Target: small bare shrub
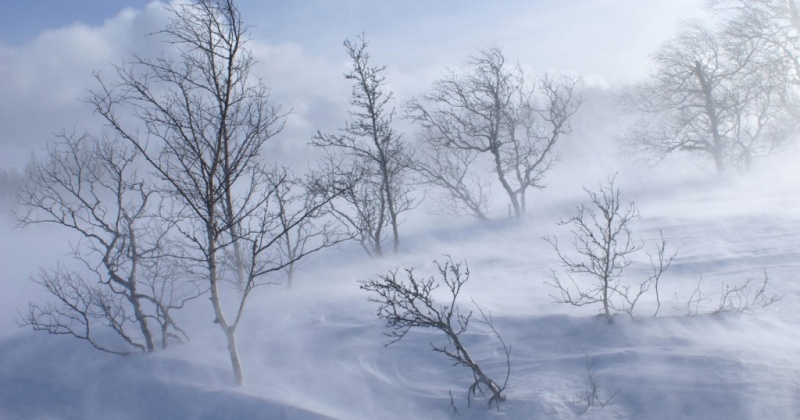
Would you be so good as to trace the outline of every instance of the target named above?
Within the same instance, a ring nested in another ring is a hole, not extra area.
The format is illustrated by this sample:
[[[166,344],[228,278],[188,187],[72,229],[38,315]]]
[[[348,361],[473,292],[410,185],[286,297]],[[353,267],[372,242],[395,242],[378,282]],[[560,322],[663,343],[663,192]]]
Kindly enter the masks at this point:
[[[585,357],[587,376],[586,384],[583,394],[576,394],[573,402],[577,404],[586,404],[583,414],[587,413],[591,407],[597,405],[603,408],[616,396],[619,390],[615,391],[608,399],[602,399],[599,394],[599,390],[600,382],[594,366],[594,365],[598,358],[590,358],[587,352],[583,349]]]
[[[619,190],[614,187],[614,177],[610,177],[607,185],[601,187],[599,193],[585,189],[591,201],[591,206],[580,205],[577,215],[559,224],[572,226],[573,245],[576,257],[563,252],[556,237],[545,238],[555,249],[572,285],[567,284],[553,271],[552,282],[545,283],[558,290],[558,295],[553,297],[557,302],[580,306],[602,303],[604,316],[610,323],[615,312],[627,313],[632,319],[634,309],[640,298],[652,288],[656,294],[657,307],[654,316],[658,313],[660,306],[658,287],[661,276],[669,267],[676,254],[665,253],[667,243],[662,234],[656,246],[656,254],[649,254],[652,270],[646,279],[637,284],[622,283],[623,271],[632,264],[631,256],[644,248],[644,242],[634,239],[630,224],[632,220],[639,218],[639,210],[633,202],[623,205]],[[581,275],[593,280],[590,286],[579,284],[571,275]]]
[[[774,295],[766,292],[769,277],[765,269],[763,280],[759,281],[753,278],[749,278],[743,283],[739,285],[733,285],[723,282],[720,287],[719,297],[711,313],[715,314],[728,312],[735,313],[754,313],[762,310],[780,300],[781,296]],[[687,302],[687,315],[692,316],[700,314],[700,305],[704,302],[711,302],[716,293],[704,293],[701,288],[703,278],[701,277]]]
[[[406,280],[397,277],[398,270],[392,271],[375,279],[361,282],[361,289],[373,293],[369,300],[379,304],[377,314],[392,331],[385,334],[391,338],[387,346],[402,339],[411,328],[432,328],[440,331],[447,337],[447,345],[431,344],[433,350],[443,354],[455,365],[465,366],[471,370],[474,376],[474,382],[468,387],[468,404],[477,393],[484,394],[489,393],[489,407],[494,403],[499,409],[499,403],[506,400],[504,393],[510,373],[510,347],[503,340],[495,328],[491,315],[478,307],[482,320],[501,342],[506,359],[507,370],[505,380],[501,385],[486,374],[470,355],[461,340],[461,334],[467,331],[472,312],[463,313],[456,302],[462,287],[469,278],[469,270],[466,263],[453,263],[449,257],[443,265],[436,261],[441,284],[432,277],[421,279],[415,276],[412,269],[406,269]],[[449,292],[448,303],[440,304],[434,301],[433,292],[443,283]]]

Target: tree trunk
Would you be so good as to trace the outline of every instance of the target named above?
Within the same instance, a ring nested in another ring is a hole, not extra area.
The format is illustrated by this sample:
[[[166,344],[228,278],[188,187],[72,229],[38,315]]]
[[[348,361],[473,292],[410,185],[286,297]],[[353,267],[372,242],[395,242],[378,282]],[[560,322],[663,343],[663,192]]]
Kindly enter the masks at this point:
[[[709,119],[712,141],[712,154],[715,164],[717,174],[722,174],[724,171],[724,163],[723,156],[724,152],[723,141],[719,131],[719,120],[716,112],[717,110],[712,91],[713,87],[709,84],[700,61],[695,61],[695,74],[701,87],[703,94],[705,111]]]
[[[235,380],[238,387],[244,384],[243,372],[241,364],[236,336],[236,327],[228,327],[225,332],[228,343],[228,348]]]
[[[151,352],[155,350],[155,342],[151,331],[147,322],[147,318],[144,313],[141,306],[141,301],[137,293],[137,271],[139,260],[138,248],[137,243],[137,238],[131,220],[126,220],[128,228],[129,245],[132,251],[131,258],[131,270],[128,281],[128,291],[130,295],[128,298],[134,310],[134,315],[140,326],[140,328],[146,343],[147,351]]]
[[[511,203],[510,203],[514,211],[514,216],[518,218],[522,217],[522,210],[516,193],[505,178],[505,172],[502,168],[502,165],[500,161],[500,152],[496,148],[492,148],[491,152],[494,156],[496,173],[501,184],[508,195]]]
[[[394,197],[392,193],[391,188],[388,170],[386,163],[382,163],[382,169],[384,173],[383,178],[384,187],[387,200],[387,208],[389,213],[393,234],[393,250],[394,254],[398,254],[400,240],[399,236],[398,219],[396,208],[396,204],[394,201]]]
[[[155,345],[154,341],[153,336],[147,323],[147,319],[144,314],[141,307],[140,299],[134,296],[129,299],[134,309],[134,315],[137,321],[140,325],[141,331],[145,340],[148,353],[149,352],[153,352],[155,349]],[[132,289],[130,292],[135,293],[135,289]]]
[[[216,249],[217,244],[215,233],[217,229],[213,222],[215,215],[215,209],[213,205],[209,205],[208,210],[209,214],[206,226],[206,230],[208,245],[207,265],[208,265],[211,300],[215,316],[215,321],[225,333],[235,381],[237,385],[243,385],[243,374],[235,335],[236,325],[230,325],[224,314],[219,291],[219,281],[217,272]]]

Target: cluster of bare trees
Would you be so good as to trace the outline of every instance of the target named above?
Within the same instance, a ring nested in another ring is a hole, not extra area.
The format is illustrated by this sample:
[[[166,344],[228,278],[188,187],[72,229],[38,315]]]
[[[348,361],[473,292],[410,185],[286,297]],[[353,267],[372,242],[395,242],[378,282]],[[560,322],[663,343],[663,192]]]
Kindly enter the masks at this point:
[[[386,230],[391,228],[393,253],[398,253],[400,245],[399,227],[401,214],[413,208],[415,203],[411,196],[410,171],[413,165],[413,153],[392,126],[395,112],[392,106],[393,92],[385,92],[384,66],[372,66],[367,49],[368,44],[363,34],[354,41],[345,41],[344,46],[352,63],[352,70],[344,76],[353,82],[350,104],[353,109],[348,112],[350,118],[343,129],[337,134],[325,134],[318,132],[314,137],[312,143],[326,151],[326,159],[321,165],[330,185],[345,182],[353,185],[333,205],[334,213],[353,233],[367,253],[373,256],[382,256],[387,235]]]
[[[462,72],[449,71],[434,83],[430,92],[410,101],[407,106],[408,115],[421,127],[420,137],[423,147],[418,165],[419,172],[425,182],[445,191],[443,211],[459,214],[467,214],[486,220],[490,184],[483,176],[483,165],[489,166],[507,195],[514,217],[522,217],[526,209],[528,188],[544,188],[543,177],[557,159],[556,144],[563,134],[570,133],[570,119],[581,104],[575,93],[576,78],[564,76],[538,78],[530,75],[519,65],[508,64],[501,48],[493,47],[481,51],[467,61]]]
[[[390,242],[393,253],[400,252],[402,217],[421,201],[413,189],[421,183],[440,191],[439,211],[489,220],[490,192],[498,184],[509,200],[509,216],[523,218],[531,200],[529,191],[545,187],[544,177],[558,160],[558,142],[571,131],[571,120],[581,105],[574,76],[531,75],[518,64],[509,64],[498,46],[480,50],[458,70],[448,70],[427,92],[405,103],[403,115],[417,126],[419,147],[415,150],[395,128],[394,94],[386,90],[385,67],[371,64],[364,35],[343,44],[353,67],[344,76],[353,83],[347,122],[338,133],[317,132],[310,142],[325,153],[318,168],[305,176],[271,163],[263,147],[283,130],[288,113],[270,99],[268,88],[253,73],[255,61],[248,45],[248,32],[234,0],[197,0],[173,4],[170,23],[158,33],[170,48],[157,58],[135,57],[116,67],[112,77],[95,74],[99,86],[85,98],[106,124],[102,133],[64,133],[51,143],[44,158],[31,163],[19,191],[21,224],[51,223],[66,228],[80,237],[72,249],[79,268],[63,266],[43,270],[33,279],[54,297],[53,303],[32,303],[20,322],[37,330],[80,337],[99,349],[114,353],[149,352],[189,338],[173,314],[192,300],[208,295],[215,322],[225,337],[236,384],[243,384],[244,372],[239,355],[237,333],[253,290],[284,275],[290,286],[298,263],[308,255],[352,238],[371,256],[382,256]],[[627,144],[657,160],[676,151],[699,152],[710,157],[719,173],[732,165],[748,168],[753,159],[784,146],[797,134],[797,88],[800,83],[800,17],[794,0],[712,0],[723,21],[712,28],[700,22],[684,23],[678,36],[657,51],[653,76],[624,96],[624,106],[642,117],[625,136]],[[568,274],[589,276],[589,287],[552,276],[559,300],[573,305],[600,304],[609,323],[614,312],[632,314],[638,300],[652,288],[658,297],[658,281],[673,260],[662,237],[651,257],[652,273],[638,284],[623,283],[622,273],[643,243],[633,238],[629,223],[639,216],[636,206],[623,204],[612,179],[597,192],[587,191],[592,202],[563,224],[572,225],[576,257],[563,251],[555,238],[549,239]],[[419,279],[408,269],[405,282],[394,272],[363,283],[397,341],[412,328],[433,328],[443,333],[448,343],[432,347],[456,364],[468,367],[475,377],[469,393],[488,392],[490,404],[503,402],[505,385],[492,380],[469,354],[459,336],[467,331],[471,313],[462,313],[455,300],[470,274],[464,265],[448,261],[437,266],[450,300],[441,306],[431,296],[439,284],[434,278]],[[720,308],[726,308],[748,296],[749,284],[725,293]],[[498,337],[490,317],[480,311],[484,321]],[[500,339],[509,371],[509,347]],[[599,401],[593,389],[585,401]],[[753,299],[763,302],[763,286]]]
[[[172,318],[172,310],[181,308],[186,302],[201,295],[204,286],[193,281],[181,281],[177,279],[175,262],[167,250],[175,240],[174,224],[162,218],[164,203],[150,182],[142,177],[139,170],[141,156],[135,148],[108,138],[96,138],[89,135],[62,134],[57,141],[50,144],[46,156],[28,167],[26,180],[19,191],[20,202],[29,211],[20,215],[22,224],[55,223],[79,234],[79,241],[72,249],[83,270],[68,269],[64,266],[42,271],[34,280],[57,298],[57,302],[43,305],[31,304],[23,319],[24,324],[56,334],[67,334],[87,340],[98,349],[123,354],[133,351],[152,351],[159,347],[166,347],[170,339],[182,340],[188,337]]]
[[[492,181],[484,176],[487,164],[509,198],[509,215],[521,218],[526,210],[528,189],[544,187],[543,178],[557,160],[556,144],[563,135],[570,132],[570,121],[581,103],[575,92],[577,78],[564,76],[533,77],[518,65],[508,65],[501,49],[494,47],[483,50],[466,62],[461,72],[449,71],[433,84],[430,92],[405,103],[405,116],[418,125],[420,144],[415,154],[392,127],[395,111],[391,106],[393,95],[385,90],[384,66],[370,66],[367,43],[362,35],[353,42],[347,41],[343,44],[354,67],[344,76],[353,82],[350,118],[338,134],[317,133],[312,142],[327,153],[322,167],[330,186],[346,180],[355,186],[333,204],[334,214],[347,225],[370,256],[382,256],[387,230],[391,229],[395,254],[400,246],[399,216],[416,205],[410,191],[416,182],[431,186],[441,192],[437,209],[448,214],[468,214],[487,221]]]
[[[518,218],[525,212],[527,189],[543,187],[542,178],[556,161],[555,142],[569,130],[569,119],[577,109],[574,78],[530,78],[519,66],[508,66],[500,48],[486,49],[467,62],[462,75],[452,72],[434,84],[432,92],[408,103],[406,115],[420,125],[425,146],[418,157],[394,128],[395,108],[383,74],[386,67],[371,64],[364,35],[343,44],[353,66],[344,78],[352,82],[349,117],[343,129],[333,134],[316,133],[311,142],[325,153],[319,168],[302,177],[269,162],[263,147],[283,129],[288,113],[270,99],[268,88],[252,73],[255,61],[248,45],[248,31],[234,0],[197,0],[170,6],[171,20],[157,34],[169,48],[155,59],[137,56],[115,67],[111,75],[96,73],[97,87],[85,99],[106,124],[102,133],[63,134],[52,142],[45,157],[29,165],[26,181],[19,190],[21,224],[50,223],[69,229],[80,237],[73,250],[80,269],[61,267],[43,271],[34,279],[55,298],[50,304],[32,303],[20,322],[39,330],[75,336],[102,350],[123,354],[135,351],[151,351],[189,337],[172,315],[189,301],[208,294],[215,320],[226,340],[236,383],[243,384],[244,378],[236,334],[254,287],[275,282],[280,272],[290,286],[298,263],[305,256],[348,239],[357,239],[369,255],[382,256],[390,238],[393,253],[400,251],[402,214],[414,208],[420,198],[411,193],[418,181],[439,187],[456,199],[451,211],[487,218],[487,190],[478,167],[489,160]],[[487,386],[500,398],[497,385],[480,379]]]
[[[719,174],[731,166],[747,170],[754,159],[771,153],[791,142],[798,133],[798,57],[800,46],[798,39],[797,6],[794,0],[717,0],[710,3],[722,21],[712,25],[701,21],[688,21],[680,27],[677,36],[657,50],[653,57],[655,70],[648,80],[623,97],[623,108],[642,116],[624,136],[624,143],[649,158],[659,160],[675,152],[689,152],[710,158]]]
[[[74,255],[87,266],[90,277],[61,268],[42,272],[36,280],[55,296],[57,304],[33,305],[22,322],[53,333],[75,335],[107,351],[126,352],[110,345],[98,329],[109,328],[130,348],[149,351],[170,338],[186,338],[171,316],[171,310],[182,307],[186,301],[208,293],[216,322],[225,335],[236,383],[244,382],[236,334],[253,288],[269,282],[274,272],[292,271],[296,262],[309,254],[344,239],[329,222],[311,223],[323,216],[327,204],[344,190],[321,190],[283,168],[268,164],[262,153],[263,146],[283,128],[286,114],[270,100],[267,88],[251,72],[255,62],[247,45],[247,29],[233,0],[201,0],[173,5],[171,23],[158,33],[173,49],[155,59],[137,58],[116,67],[116,77],[109,79],[96,75],[100,87],[86,98],[107,124],[102,137],[64,135],[53,145],[45,159],[31,166],[19,200],[30,210],[22,219],[24,224],[50,222],[75,230],[82,236]]]
[[[496,47],[479,51],[478,55],[469,59],[461,72],[448,71],[444,77],[434,83],[430,92],[405,103],[405,117],[418,125],[420,142],[415,153],[392,126],[395,114],[392,92],[385,92],[384,66],[372,66],[363,34],[354,41],[345,41],[344,46],[353,66],[344,78],[353,81],[349,117],[344,128],[334,135],[317,132],[311,143],[326,152],[318,176],[325,190],[343,184],[353,185],[331,203],[332,212],[371,256],[382,256],[391,229],[393,252],[397,253],[400,246],[400,216],[417,205],[411,191],[416,184],[428,185],[441,192],[437,210],[447,214],[464,214],[487,220],[492,180],[485,177],[485,165],[489,166],[509,198],[509,215],[522,218],[527,204],[527,193],[530,188],[544,188],[543,178],[557,160],[556,144],[563,135],[570,132],[570,120],[581,104],[574,90],[578,79],[564,76],[536,78],[526,73],[520,65],[508,65],[501,49]]]

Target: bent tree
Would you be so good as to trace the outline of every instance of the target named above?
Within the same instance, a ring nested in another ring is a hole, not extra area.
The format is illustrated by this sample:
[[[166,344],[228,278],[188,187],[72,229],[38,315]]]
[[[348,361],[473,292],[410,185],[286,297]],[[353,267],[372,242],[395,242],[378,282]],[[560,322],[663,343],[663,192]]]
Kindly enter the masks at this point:
[[[186,267],[185,273],[202,278],[208,286],[215,322],[225,334],[236,384],[244,382],[236,335],[250,294],[271,273],[283,270],[312,251],[302,251],[289,257],[277,250],[282,237],[304,221],[317,216],[329,197],[319,197],[297,211],[289,225],[281,223],[281,209],[275,197],[292,177],[284,169],[268,167],[261,154],[264,144],[283,129],[286,114],[271,101],[265,84],[251,74],[255,61],[247,45],[249,33],[233,0],[198,0],[170,6],[171,22],[158,33],[172,48],[157,59],[138,58],[116,67],[116,79],[108,81],[97,75],[100,86],[88,99],[113,133],[136,148],[158,180],[163,194],[171,199],[169,217],[183,237],[177,256]]]
[[[455,366],[464,366],[473,373],[473,383],[468,387],[467,402],[478,393],[489,394],[488,405],[495,404],[498,409],[500,403],[506,400],[505,391],[511,371],[510,354],[511,348],[503,339],[495,328],[491,314],[484,311],[473,301],[481,315],[481,322],[488,327],[501,344],[505,358],[506,370],[505,380],[501,384],[491,378],[469,353],[461,335],[466,333],[473,312],[462,312],[457,302],[462,287],[469,279],[470,273],[466,263],[454,263],[449,257],[443,264],[435,261],[440,281],[432,277],[426,279],[415,276],[413,269],[405,269],[406,280],[398,276],[398,269],[374,279],[361,281],[361,289],[370,293],[369,300],[378,304],[377,316],[385,321],[386,326],[392,330],[386,334],[390,339],[386,346],[390,345],[402,339],[413,328],[427,328],[443,333],[448,344],[431,344],[432,350],[442,354]],[[443,291],[445,302],[441,303],[434,299],[435,292],[443,283],[447,290]]]
[[[425,145],[423,153],[427,158],[421,175],[428,183],[445,189],[458,204],[456,212],[466,212],[484,220],[486,197],[482,181],[467,174],[484,168],[474,168],[477,155],[488,155],[491,168],[509,199],[515,217],[522,217],[526,210],[528,188],[544,188],[543,177],[553,166],[557,158],[555,147],[560,138],[571,131],[570,120],[581,104],[574,91],[578,79],[569,77],[535,77],[528,74],[518,65],[508,65],[501,49],[494,47],[479,51],[477,55],[469,59],[460,73],[449,71],[432,85],[430,92],[407,103],[407,114],[421,129],[419,136]]]

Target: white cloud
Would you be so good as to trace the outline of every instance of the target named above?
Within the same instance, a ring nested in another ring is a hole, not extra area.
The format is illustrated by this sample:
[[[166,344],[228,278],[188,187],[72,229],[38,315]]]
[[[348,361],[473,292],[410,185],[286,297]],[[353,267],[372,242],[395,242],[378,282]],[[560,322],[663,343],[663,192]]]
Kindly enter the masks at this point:
[[[275,101],[294,111],[280,142],[304,145],[316,129],[333,130],[342,125],[351,87],[342,77],[348,65],[341,41],[366,30],[374,63],[387,65],[387,83],[401,101],[423,92],[445,67],[459,67],[476,49],[492,44],[503,46],[510,60],[518,61],[538,72],[553,70],[589,75],[592,84],[618,83],[645,73],[648,53],[671,34],[678,16],[695,13],[699,7],[694,0],[585,0],[495,3],[472,1],[456,4],[417,1],[379,5],[361,0],[340,2],[310,1],[301,5],[278,5],[242,0],[241,7],[247,24],[253,25],[252,49],[259,62],[255,72],[271,88]],[[134,53],[156,54],[166,46],[155,38],[145,36],[161,28],[166,18],[162,3],[154,2],[142,11],[127,9],[98,26],[77,24],[43,33],[31,41],[16,47],[0,46],[0,167],[22,166],[32,151],[41,147],[52,133],[75,127],[80,130],[96,124],[89,107],[78,100],[95,85],[91,72],[101,69],[108,77],[112,66]]]
[[[143,11],[127,9],[96,27],[79,24],[44,32],[32,40],[18,47],[0,47],[0,108],[0,147],[5,152],[0,155],[0,167],[22,167],[32,152],[41,148],[53,133],[74,128],[82,130],[91,126],[92,117],[91,108],[80,101],[88,89],[95,86],[92,73],[97,70],[108,71],[111,63],[117,63],[133,51],[144,52],[157,47],[155,40],[145,36],[163,25],[165,17],[163,7],[158,3],[152,3]]]

